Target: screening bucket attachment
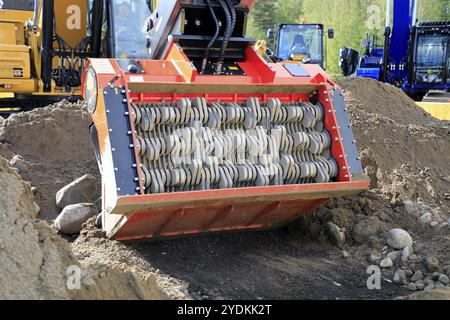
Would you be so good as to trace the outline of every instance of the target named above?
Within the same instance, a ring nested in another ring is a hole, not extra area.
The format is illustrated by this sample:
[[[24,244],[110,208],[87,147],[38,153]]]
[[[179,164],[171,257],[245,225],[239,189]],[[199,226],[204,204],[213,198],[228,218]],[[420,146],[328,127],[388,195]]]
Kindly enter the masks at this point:
[[[248,11],[254,6],[254,0],[244,0],[234,7],[236,27],[231,33],[223,30],[215,38],[211,33],[214,28],[213,11],[218,20],[225,21],[223,8],[215,1],[168,0],[160,3],[150,19],[148,43],[150,60],[90,59],[84,77],[83,93],[93,120],[90,132],[102,176],[102,223],[108,237],[120,240],[144,238],[159,238],[206,233],[281,227],[293,221],[332,198],[353,195],[369,187],[369,182],[362,169],[342,93],[318,65],[291,63],[268,63],[252,48],[256,40],[245,37],[245,28]],[[221,50],[226,43],[229,49]]]
[[[368,188],[369,182],[363,173],[342,93],[318,66],[310,65],[265,64],[249,47],[248,60],[239,64],[247,75],[234,77],[198,75],[193,68],[188,79],[182,71],[189,68],[189,64],[174,60],[126,62],[139,65],[142,70],[138,75],[125,72],[118,61],[92,59],[85,77],[85,96],[94,121],[91,132],[102,175],[103,213],[103,227],[108,237],[121,240],[130,239],[168,237],[222,231],[273,228],[288,224],[334,197],[350,196]],[[303,75],[298,77],[293,68]]]

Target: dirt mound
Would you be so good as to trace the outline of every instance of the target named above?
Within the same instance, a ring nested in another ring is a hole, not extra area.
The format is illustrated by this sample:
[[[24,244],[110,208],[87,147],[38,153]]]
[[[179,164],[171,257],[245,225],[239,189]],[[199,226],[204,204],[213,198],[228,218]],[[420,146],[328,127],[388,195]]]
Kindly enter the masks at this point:
[[[74,252],[81,263],[85,266],[95,265],[96,263],[100,262],[115,270],[121,270],[125,272],[132,272],[139,275],[143,278],[152,279],[165,294],[172,299],[189,299],[190,295],[187,291],[187,284],[164,274],[157,269],[137,251],[127,244],[116,241],[112,241],[104,238],[104,234],[99,229],[95,227],[95,219],[90,219],[84,226],[82,233],[72,245]]]
[[[394,203],[401,201],[408,200],[434,206],[448,212],[449,201],[448,196],[450,181],[450,132],[449,123],[436,120],[415,105],[413,101],[397,88],[370,79],[356,78],[351,78],[339,84],[343,87],[357,142],[362,155],[365,170],[371,177],[373,189],[377,189]]]
[[[351,102],[363,102],[363,110],[373,114],[378,114],[393,120],[397,123],[406,125],[413,124],[424,125],[431,124],[435,124],[439,122],[415,104],[413,100],[406,95],[403,91],[396,87],[367,78],[353,77],[343,79],[339,84],[349,95],[346,102],[350,102],[350,107],[354,104]]]
[[[32,193],[29,187],[23,182],[18,174],[9,168],[5,159],[0,158],[0,220],[0,280],[1,286],[0,299],[164,299],[168,296],[157,286],[153,277],[136,273],[129,268],[125,271],[115,266],[95,261],[82,267],[74,255],[68,243],[55,233],[46,222],[36,220],[36,213]],[[80,275],[79,280],[70,276]],[[75,287],[67,286],[73,283]]]
[[[331,221],[346,229],[347,237],[351,243],[369,246],[378,250],[385,245],[385,232],[392,228],[400,227],[412,233],[415,239],[422,239],[426,242],[422,246],[424,255],[441,252],[439,242],[447,244],[450,231],[448,223],[450,202],[449,192],[450,180],[450,138],[449,123],[436,120],[416,106],[414,102],[401,91],[394,87],[370,79],[356,78],[348,78],[341,82],[353,126],[353,130],[361,153],[364,169],[371,179],[372,184],[370,190],[356,197],[334,200],[316,211],[314,215],[301,222],[311,236],[310,230],[316,230],[315,235],[325,232],[326,221]],[[423,214],[429,214],[431,220],[425,224],[418,222]],[[449,254],[444,254],[442,261],[450,259]]]
[[[53,233],[46,224],[35,220],[36,216],[33,203],[33,196],[30,189],[24,184],[16,173],[9,169],[5,160],[0,158],[0,211],[0,281],[2,285],[0,292],[0,299],[64,299],[72,297],[66,288],[65,272],[69,266],[79,264],[71,252],[70,246],[62,239]]]
[[[93,153],[88,132],[88,128],[92,120],[86,111],[83,103],[70,103],[63,101],[56,104],[29,112],[16,114],[5,120],[0,126],[0,155],[10,159],[15,155],[21,155],[30,164],[28,172],[21,172],[22,177],[38,189],[36,200],[42,210],[40,215],[42,219],[52,220],[57,216],[58,210],[55,204],[55,195],[58,190],[75,179],[87,173],[93,174],[99,177],[97,165]]]

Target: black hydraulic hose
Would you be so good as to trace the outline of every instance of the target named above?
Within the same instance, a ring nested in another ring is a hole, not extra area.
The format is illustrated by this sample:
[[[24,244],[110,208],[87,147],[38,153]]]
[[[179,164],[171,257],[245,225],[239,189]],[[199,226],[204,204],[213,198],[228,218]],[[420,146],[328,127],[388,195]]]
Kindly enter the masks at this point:
[[[219,75],[221,73],[223,65],[225,54],[228,44],[227,38],[231,28],[232,20],[231,14],[227,5],[224,1],[225,0],[218,0],[225,14],[226,18],[226,28],[224,33],[218,62],[216,71]]]
[[[232,23],[231,28],[229,32],[229,34],[228,41],[229,41],[234,31],[236,24],[237,20],[236,11],[233,5],[230,0],[225,0],[229,7],[232,18]]]
[[[219,21],[214,11],[214,9],[211,3],[211,0],[206,0],[207,3],[211,13],[211,15],[216,25],[216,31],[213,37],[206,48],[202,64],[201,72],[202,74],[205,70],[209,56],[210,51],[217,39],[220,31],[220,28]]]

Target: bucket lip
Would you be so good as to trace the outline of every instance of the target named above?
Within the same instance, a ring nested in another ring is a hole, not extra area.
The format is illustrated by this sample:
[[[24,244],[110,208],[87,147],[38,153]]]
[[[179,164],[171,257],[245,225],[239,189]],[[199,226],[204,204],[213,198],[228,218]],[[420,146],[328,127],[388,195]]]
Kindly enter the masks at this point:
[[[320,199],[331,198],[337,196],[353,195],[368,189],[370,182],[364,178],[358,181],[292,185],[275,186],[253,187],[226,189],[202,190],[183,192],[124,196],[117,198],[117,205],[112,213],[123,214],[127,214],[127,207],[145,205],[151,208],[165,206],[172,206],[177,203],[181,204],[190,202],[221,201],[231,200],[235,201],[249,199],[260,199],[263,201],[270,199],[280,198],[280,201],[286,201],[292,199]]]
[[[236,207],[254,205],[280,208],[286,204],[301,201],[308,203],[312,210],[317,204],[325,202],[331,198],[354,195],[369,188],[369,180],[362,177],[356,181],[315,184],[292,185],[227,189],[184,192],[160,194],[118,197],[116,208],[110,213],[120,217],[114,227],[107,231],[107,237],[119,240],[146,238],[159,238],[158,234],[162,237],[173,236],[172,234],[168,235],[156,233],[145,234],[140,232],[132,236],[123,234],[122,230],[133,218],[135,214],[147,212],[152,215],[157,215],[170,213],[167,219],[171,220],[170,216],[184,216],[186,210],[205,210],[221,208],[225,210]],[[202,233],[212,231],[231,231],[239,229],[258,229],[272,226],[263,224],[257,225],[221,228],[217,230],[209,229],[187,230],[176,234]]]

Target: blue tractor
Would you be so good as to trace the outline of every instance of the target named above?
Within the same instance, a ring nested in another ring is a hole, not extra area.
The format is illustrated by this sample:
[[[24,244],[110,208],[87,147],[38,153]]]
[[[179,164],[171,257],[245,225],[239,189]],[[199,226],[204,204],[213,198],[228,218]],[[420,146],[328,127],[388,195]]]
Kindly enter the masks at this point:
[[[346,76],[356,73],[357,76],[371,78],[394,85],[404,90],[408,95],[417,100],[421,100],[430,92],[429,97],[437,101],[449,103],[450,73],[450,58],[449,54],[450,36],[450,22],[446,21],[417,23],[417,0],[393,0],[393,23],[391,28],[391,0],[387,0],[387,7],[386,24],[384,34],[384,45],[380,46],[376,35],[367,35],[365,42],[364,49],[359,60],[354,58],[359,54],[355,51],[347,48],[341,49],[341,66]]]

